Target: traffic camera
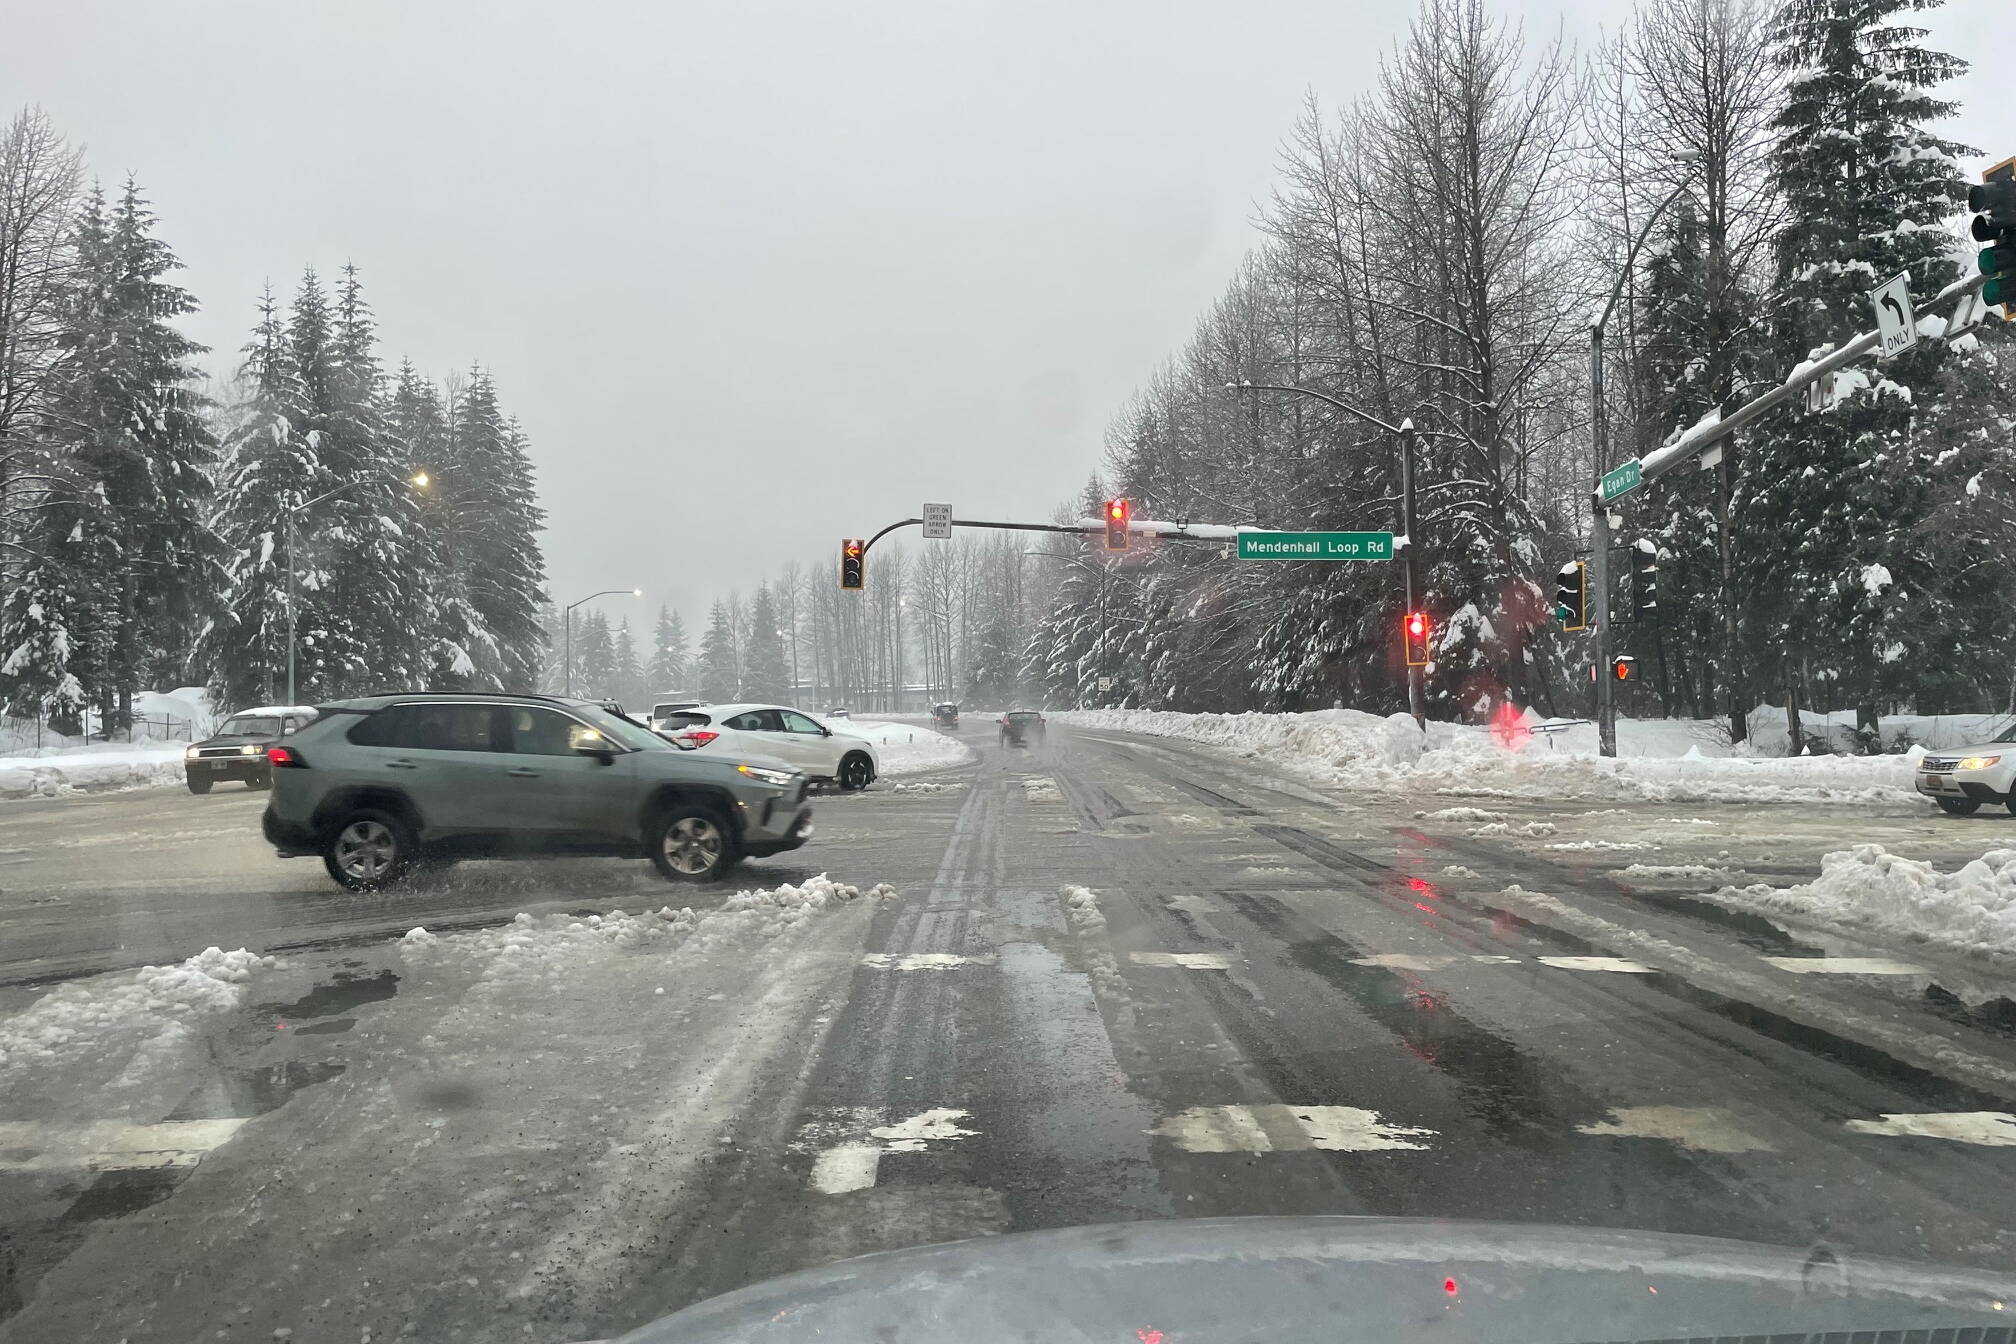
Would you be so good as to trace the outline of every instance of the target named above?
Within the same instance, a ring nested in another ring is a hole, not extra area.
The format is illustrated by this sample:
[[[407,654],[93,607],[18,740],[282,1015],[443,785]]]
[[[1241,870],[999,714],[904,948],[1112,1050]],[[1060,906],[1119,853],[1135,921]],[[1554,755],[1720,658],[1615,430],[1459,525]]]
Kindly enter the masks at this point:
[[[841,590],[858,591],[865,588],[865,541],[861,539],[843,539],[840,572],[840,586]]]
[[[1108,499],[1104,505],[1105,549],[1109,551],[1125,551],[1129,544],[1129,526],[1131,515],[1131,503],[1126,498]]]
[[[1411,611],[1404,617],[1403,626],[1406,665],[1412,667],[1429,665],[1429,641],[1432,625],[1425,613],[1420,611]]]

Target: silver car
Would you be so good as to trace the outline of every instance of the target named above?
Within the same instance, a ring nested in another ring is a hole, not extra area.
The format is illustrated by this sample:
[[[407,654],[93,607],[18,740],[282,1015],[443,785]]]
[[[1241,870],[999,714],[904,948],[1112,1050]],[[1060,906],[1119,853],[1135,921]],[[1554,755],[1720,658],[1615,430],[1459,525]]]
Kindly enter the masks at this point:
[[[379,696],[320,705],[316,720],[267,752],[274,781],[262,829],[282,857],[320,856],[334,881],[353,890],[376,890],[395,884],[423,865],[461,858],[580,856],[648,857],[669,880],[699,882],[717,879],[744,856],[770,856],[803,845],[811,834],[806,775],[785,763],[752,754],[702,755],[684,752],[648,729],[589,701],[537,696],[442,693]]]

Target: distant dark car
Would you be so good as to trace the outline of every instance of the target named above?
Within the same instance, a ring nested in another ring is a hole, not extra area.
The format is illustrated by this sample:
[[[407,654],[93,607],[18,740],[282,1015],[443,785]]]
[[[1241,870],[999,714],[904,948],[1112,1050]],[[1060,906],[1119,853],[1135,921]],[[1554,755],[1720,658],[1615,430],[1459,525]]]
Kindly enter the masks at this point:
[[[241,781],[254,790],[270,787],[272,771],[265,754],[268,748],[299,730],[315,717],[314,709],[306,707],[266,707],[242,711],[227,718],[212,736],[190,746],[185,752],[185,776],[189,792],[206,795],[218,781]]]
[[[831,708],[827,711],[825,717],[830,718],[840,718],[844,719],[851,718],[851,710],[846,707],[842,706]]]
[[[933,728],[955,730],[959,727],[959,707],[955,704],[947,702],[935,705],[931,711]]]
[[[1000,742],[1003,747],[1041,745],[1045,742],[1046,722],[1040,713],[1032,711],[1010,711],[1000,719]]]

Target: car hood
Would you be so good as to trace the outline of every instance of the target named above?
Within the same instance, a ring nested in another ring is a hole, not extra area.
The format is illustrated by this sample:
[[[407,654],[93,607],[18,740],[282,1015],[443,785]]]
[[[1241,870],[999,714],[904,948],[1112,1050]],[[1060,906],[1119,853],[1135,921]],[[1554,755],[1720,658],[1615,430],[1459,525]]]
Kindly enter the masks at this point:
[[[1924,756],[1940,758],[2016,754],[2016,743],[1986,743],[1925,751]]]
[[[250,735],[230,734],[213,736],[191,744],[198,747],[241,745],[268,745],[279,740],[278,736],[265,734]]]
[[[2016,1281],[2005,1275],[1863,1258],[1827,1247],[1783,1248],[1710,1238],[1581,1228],[1354,1217],[1257,1217],[1126,1223],[1001,1236],[866,1256],[795,1273],[699,1303],[621,1337],[621,1344],[782,1344],[935,1344],[973,1336],[990,1341],[1107,1341],[1236,1344],[1312,1339],[1371,1344],[1563,1344],[1580,1340],[1649,1341],[1764,1336],[1818,1341],[1822,1333],[2003,1327]]]

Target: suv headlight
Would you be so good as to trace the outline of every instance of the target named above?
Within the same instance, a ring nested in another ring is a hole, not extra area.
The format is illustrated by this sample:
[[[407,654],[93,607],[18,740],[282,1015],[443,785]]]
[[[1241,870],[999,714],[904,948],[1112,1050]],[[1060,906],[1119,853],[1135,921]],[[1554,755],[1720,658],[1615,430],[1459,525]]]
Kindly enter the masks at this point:
[[[185,749],[185,760],[191,760],[199,758],[200,754],[199,747],[192,745]]]
[[[240,755],[263,755],[266,749],[264,747],[256,745],[246,745],[240,749]]]
[[[792,772],[772,769],[744,764],[738,764],[737,768],[740,773],[767,784],[781,788],[789,784],[793,776]]]
[[[1958,769],[1965,770],[1973,770],[1990,768],[1998,764],[2002,758],[1999,754],[1991,756],[1972,756],[1964,758],[1958,763]]]

